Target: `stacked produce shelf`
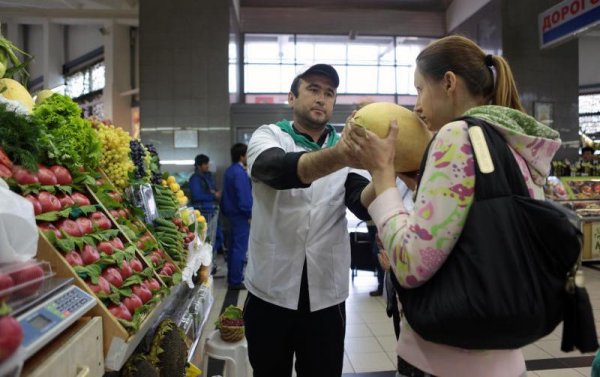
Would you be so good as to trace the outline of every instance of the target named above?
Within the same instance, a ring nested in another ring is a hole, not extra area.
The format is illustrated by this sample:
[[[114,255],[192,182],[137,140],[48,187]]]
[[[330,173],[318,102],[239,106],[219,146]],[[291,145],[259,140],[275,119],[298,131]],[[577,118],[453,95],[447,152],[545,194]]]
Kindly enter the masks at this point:
[[[37,259],[47,262],[56,276],[73,278],[76,285],[97,299],[97,304],[89,314],[102,318],[105,365],[108,370],[119,370],[145,337],[167,313],[181,326],[195,348],[212,302],[210,280],[191,289],[180,283],[191,244],[205,238],[208,226],[200,213],[186,207],[187,199],[172,177],[160,173],[158,155],[153,146],[143,144],[119,128],[106,122],[82,119],[78,105],[66,96],[51,94],[35,105],[26,90],[14,80],[8,83],[19,90],[21,98],[7,98],[14,90],[0,92],[0,175],[9,185],[11,190],[27,199],[32,205],[39,232]],[[126,188],[149,186],[158,209],[158,216],[150,221],[141,208],[125,195]]]

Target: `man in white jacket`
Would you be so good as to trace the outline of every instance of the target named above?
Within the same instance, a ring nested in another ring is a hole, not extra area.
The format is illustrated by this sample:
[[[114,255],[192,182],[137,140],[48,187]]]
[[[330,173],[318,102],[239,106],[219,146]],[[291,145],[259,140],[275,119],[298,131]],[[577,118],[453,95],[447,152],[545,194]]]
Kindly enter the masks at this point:
[[[356,165],[347,143],[338,136],[332,126],[328,124],[332,114],[339,82],[338,74],[332,66],[318,63],[297,76],[292,84],[288,99],[293,111],[293,123],[286,120],[262,126],[252,135],[248,150],[248,166],[253,182],[253,203],[248,262],[245,281],[249,291],[244,310],[250,361],[256,377],[291,376],[294,354],[296,358],[296,371],[298,376],[340,376],[342,371],[345,330],[345,301],[347,297],[350,266],[350,251],[345,212],[347,207],[361,219],[369,218],[360,195],[370,195],[370,190],[364,190],[369,181],[349,168]]]

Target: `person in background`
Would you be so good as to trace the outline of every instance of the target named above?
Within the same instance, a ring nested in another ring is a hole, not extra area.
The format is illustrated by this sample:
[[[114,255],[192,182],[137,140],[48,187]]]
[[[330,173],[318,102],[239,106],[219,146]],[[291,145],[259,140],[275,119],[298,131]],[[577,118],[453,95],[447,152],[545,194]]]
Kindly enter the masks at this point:
[[[247,255],[252,205],[252,196],[250,179],[246,171],[247,153],[247,145],[242,143],[237,143],[232,146],[230,153],[231,153],[232,164],[226,169],[224,177],[222,198],[221,199],[221,211],[228,220],[230,230],[227,266],[228,264],[228,284],[230,290],[236,290],[245,289],[243,282],[243,265]]]
[[[208,223],[216,213],[217,206],[221,197],[221,192],[217,190],[215,181],[212,172],[209,171],[209,164],[210,160],[208,155],[200,154],[195,157],[195,171],[189,180],[189,186],[191,198],[191,204],[194,208],[199,210],[206,219]],[[216,252],[221,249],[223,244],[223,236],[221,228],[219,224],[217,224],[215,239],[210,241],[213,243],[213,248]]]
[[[594,157],[595,149],[591,147],[585,147],[581,148],[581,161],[584,162],[588,162],[592,163],[594,161]]]
[[[352,150],[370,173],[377,197],[369,206],[369,211],[378,228],[385,249],[388,253],[394,273],[400,285],[407,289],[422,285],[440,269],[461,235],[468,214],[475,197],[475,171],[473,151],[466,121],[452,121],[464,114],[485,120],[504,137],[515,158],[532,197],[539,199],[544,198],[542,186],[549,172],[551,159],[561,144],[558,133],[527,115],[522,107],[510,67],[501,56],[488,55],[469,39],[458,36],[448,36],[432,43],[418,55],[414,81],[417,92],[415,111],[429,129],[437,133],[429,151],[416,196],[414,211],[407,211],[395,185],[395,174],[393,164],[398,126],[392,121],[388,137],[383,139],[368,131],[365,137],[350,124],[347,128]],[[397,376],[461,376],[514,377],[526,375],[524,358],[521,349],[493,350],[467,350],[427,341],[418,335],[404,319],[397,346],[398,366]],[[403,177],[410,189],[416,186],[415,180]]]
[[[249,358],[255,377],[291,377],[294,357],[297,377],[323,376],[338,377],[342,374],[345,332],[345,301],[349,293],[350,245],[345,210],[349,208],[359,219],[368,220],[369,216],[363,203],[372,200],[375,194],[367,179],[354,172],[348,166],[359,167],[353,159],[344,135],[340,137],[329,123],[332,115],[339,79],[336,71],[331,65],[315,64],[294,79],[287,99],[293,113],[293,122],[285,120],[259,127],[253,134],[248,147],[248,165],[252,181],[253,204],[248,257],[245,280],[248,293],[244,308],[244,315]]]

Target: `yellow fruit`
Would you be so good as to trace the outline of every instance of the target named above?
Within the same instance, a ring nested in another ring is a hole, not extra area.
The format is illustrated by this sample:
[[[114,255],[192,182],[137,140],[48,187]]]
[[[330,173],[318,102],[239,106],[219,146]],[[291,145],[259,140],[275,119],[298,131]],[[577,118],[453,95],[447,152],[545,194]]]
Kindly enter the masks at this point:
[[[174,194],[178,197],[182,197],[185,196],[185,193],[181,190],[178,191]]]
[[[200,223],[206,223],[206,220],[204,216],[200,215],[197,220]]]
[[[38,105],[45,101],[47,98],[51,97],[54,93],[52,90],[48,89],[44,89],[37,93],[35,101],[35,104]]]
[[[188,198],[185,196],[180,197],[176,198],[178,199],[179,204],[184,205],[186,205],[188,201]]]
[[[201,215],[201,212],[199,210],[195,209],[194,212],[195,215],[198,219]]]
[[[176,180],[174,176],[169,176],[167,179],[167,183],[169,184],[174,183],[176,183]]]
[[[165,187],[167,186],[167,181],[163,179],[162,181],[161,179],[161,185]]]
[[[0,95],[4,96],[6,99],[20,102],[30,113],[33,108],[34,102],[31,96],[25,87],[24,87],[18,82],[12,79],[4,78],[0,80]]]
[[[393,103],[377,102],[365,106],[357,111],[353,119],[354,123],[371,131],[381,137],[385,137],[388,133],[390,120],[396,120],[399,128],[398,136],[396,142],[396,151],[394,163],[396,172],[411,172],[419,169],[421,160],[424,152],[432,136],[426,127],[421,123],[413,112],[403,107]]]
[[[175,193],[179,191],[180,189],[180,188],[179,184],[175,183],[171,183],[170,182],[169,187],[171,190],[171,191]]]

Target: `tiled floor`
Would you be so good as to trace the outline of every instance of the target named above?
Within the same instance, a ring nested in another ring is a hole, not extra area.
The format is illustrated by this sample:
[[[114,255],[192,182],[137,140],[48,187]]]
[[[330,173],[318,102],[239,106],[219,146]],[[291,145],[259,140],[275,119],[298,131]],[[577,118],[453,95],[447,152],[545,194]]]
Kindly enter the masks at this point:
[[[385,313],[385,301],[383,297],[370,297],[369,292],[376,288],[376,278],[372,273],[360,271],[358,275],[350,285],[350,295],[346,303],[347,321],[344,366],[343,372],[345,377],[393,377],[396,363],[395,350],[396,343],[392,321]],[[524,348],[524,353],[528,366],[528,377],[573,377],[590,376],[592,354],[581,354],[577,352],[565,353],[560,350],[561,327],[560,326],[553,333],[537,342]],[[222,278],[225,272],[225,267],[221,267],[214,280],[214,292],[215,301],[206,327],[203,333],[205,335],[212,330],[226,298],[226,279]],[[584,268],[587,288],[593,305],[597,329],[600,329],[600,270]],[[248,291],[240,291],[237,297],[237,304],[242,307]],[[213,373],[212,366],[204,377],[211,377],[223,372]],[[203,340],[196,354],[195,360],[199,361]],[[235,301],[236,294],[229,292],[227,299]],[[218,260],[218,266],[224,266],[224,261]]]

